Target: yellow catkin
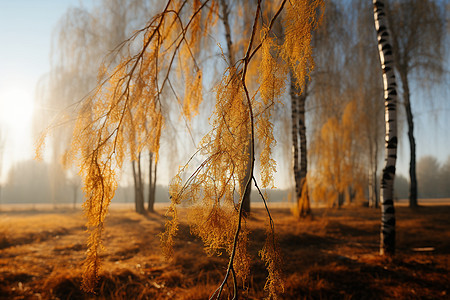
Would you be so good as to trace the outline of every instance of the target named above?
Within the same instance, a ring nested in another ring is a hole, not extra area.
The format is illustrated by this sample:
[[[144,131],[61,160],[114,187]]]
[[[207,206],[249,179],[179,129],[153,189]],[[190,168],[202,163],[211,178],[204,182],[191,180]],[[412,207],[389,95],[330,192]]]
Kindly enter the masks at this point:
[[[295,1],[288,1],[286,9],[286,14],[283,21],[284,25],[284,31],[285,35],[282,47],[282,54],[283,58],[289,65],[294,75],[298,89],[303,88],[305,79],[308,74],[314,68],[314,64],[312,56],[312,48],[311,46],[312,32],[318,25],[322,17],[324,4],[324,0],[313,0],[309,1],[297,0]]]
[[[266,240],[265,244],[263,248],[259,253],[260,257],[265,263],[269,274],[265,284],[264,288],[269,294],[267,299],[279,299],[278,295],[282,294],[284,290],[284,282],[281,268],[282,264],[281,256],[281,252],[278,246],[278,243],[274,234],[273,230],[274,229],[267,225],[266,234]]]

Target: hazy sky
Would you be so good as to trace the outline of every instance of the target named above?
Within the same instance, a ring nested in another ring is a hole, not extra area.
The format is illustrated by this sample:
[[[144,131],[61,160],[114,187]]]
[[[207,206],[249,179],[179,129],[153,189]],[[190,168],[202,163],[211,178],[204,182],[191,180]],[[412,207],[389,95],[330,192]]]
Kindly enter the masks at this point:
[[[3,179],[6,175],[7,170],[14,161],[34,158],[33,141],[31,137],[31,121],[34,102],[35,87],[40,77],[49,71],[49,63],[51,36],[54,25],[70,5],[79,5],[79,0],[19,0],[12,1],[0,0],[0,39],[1,43],[0,52],[0,128],[2,137],[6,138],[3,159]]]
[[[1,43],[0,52],[0,128],[2,136],[6,136],[2,172],[4,181],[8,169],[16,160],[30,159],[34,157],[33,141],[30,133],[35,87],[40,77],[49,71],[49,62],[51,35],[55,24],[69,6],[78,5],[83,2],[76,0],[0,0],[0,39]],[[413,89],[413,107],[415,113],[418,158],[424,155],[432,155],[437,156],[440,162],[444,162],[450,153],[450,114],[449,85],[443,85],[440,92],[432,95],[438,99],[433,107],[429,107],[426,101],[418,101],[417,89]],[[398,168],[399,173],[406,175],[408,171],[409,152],[407,141],[402,139],[399,151]],[[424,94],[419,97],[423,99],[431,96]],[[403,127],[406,137],[406,126]]]

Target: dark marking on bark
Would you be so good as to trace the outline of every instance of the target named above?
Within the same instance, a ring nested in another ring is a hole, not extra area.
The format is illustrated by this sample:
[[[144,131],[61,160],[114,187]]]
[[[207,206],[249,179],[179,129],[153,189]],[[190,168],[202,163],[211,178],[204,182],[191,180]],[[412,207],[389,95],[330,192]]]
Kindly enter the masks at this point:
[[[387,43],[383,45],[382,48],[383,53],[385,53],[385,51],[392,51],[392,48],[390,44]]]
[[[388,92],[389,97],[390,96],[397,95],[397,93],[396,89],[392,89],[392,90]]]
[[[392,137],[394,138],[391,138],[388,142],[387,148],[395,148],[396,150],[397,146],[397,142],[398,144],[397,137]],[[395,171],[395,166],[394,168],[394,173]]]
[[[377,1],[374,3],[374,6],[377,8],[384,8],[384,3]]]
[[[379,27],[377,31],[378,33],[385,32],[386,31],[386,27],[382,25],[382,26]]]
[[[395,212],[395,210],[393,206],[392,205],[385,210],[385,214],[394,214]],[[389,221],[385,223],[392,225],[395,225],[395,219],[393,221]],[[389,219],[389,220],[393,220],[391,219],[393,218]]]

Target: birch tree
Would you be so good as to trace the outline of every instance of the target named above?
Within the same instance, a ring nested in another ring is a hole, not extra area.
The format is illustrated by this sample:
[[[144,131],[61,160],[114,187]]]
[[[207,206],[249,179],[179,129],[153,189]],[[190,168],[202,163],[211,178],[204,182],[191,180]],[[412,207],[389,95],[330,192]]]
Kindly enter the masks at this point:
[[[384,1],[378,0],[373,0],[375,28],[377,33],[378,47],[383,77],[385,112],[385,165],[382,173],[381,186],[381,228],[380,255],[393,256],[395,253],[395,220],[394,197],[394,182],[396,165],[397,149],[397,88],[396,79],[394,71],[394,59],[392,43],[386,14]]]
[[[307,166],[308,168],[307,160],[308,150],[307,146],[306,123],[305,112],[308,89],[307,78],[304,85],[301,89],[297,87],[293,78],[291,78],[290,87],[291,109],[291,125],[293,165],[293,171],[295,184],[296,206],[294,211],[296,216],[300,217],[304,217],[311,214],[309,194],[307,179]]]
[[[291,102],[291,126],[293,166],[293,171],[295,187],[295,201],[294,214],[298,217],[305,217],[311,214],[310,201],[307,177],[308,171],[308,153],[306,129],[306,119],[305,115],[306,109],[306,102],[308,95],[308,87],[310,79],[309,75],[303,79],[302,83],[297,82],[292,70],[290,70],[290,85],[289,94]],[[317,11],[317,22],[310,24],[311,41],[314,45],[314,37],[313,32],[321,21],[324,11]],[[315,65],[313,60],[310,60],[307,67],[311,73],[314,69]]]

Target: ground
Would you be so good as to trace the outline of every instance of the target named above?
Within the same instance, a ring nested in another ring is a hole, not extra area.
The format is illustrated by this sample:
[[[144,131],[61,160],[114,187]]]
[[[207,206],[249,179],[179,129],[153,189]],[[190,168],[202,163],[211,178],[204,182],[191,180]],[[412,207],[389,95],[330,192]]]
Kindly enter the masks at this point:
[[[112,207],[108,217],[104,237],[105,250],[102,255],[102,271],[96,294],[87,294],[80,290],[82,264],[86,248],[85,222],[81,210],[65,209],[36,209],[0,211],[0,299],[207,299],[224,277],[227,257],[209,257],[204,253],[201,241],[190,235],[188,227],[182,223],[176,243],[174,255],[171,261],[163,260],[158,235],[164,228],[164,208],[158,206],[157,213],[144,216],[136,214],[129,208]],[[380,212],[375,209],[359,207],[348,207],[337,210],[313,208],[313,217],[300,220],[294,218],[287,206],[277,206],[271,208],[283,256],[283,267],[285,279],[285,290],[280,299],[444,299],[450,297],[450,205],[426,206],[413,210],[403,206],[397,208],[397,254],[392,261],[379,257],[379,244]],[[252,207],[253,211],[247,223],[251,230],[250,250],[253,260],[251,266],[251,276],[239,292],[243,299],[263,299],[267,293],[263,290],[266,274],[264,265],[258,257],[258,251],[263,247],[266,215],[262,207]]]

